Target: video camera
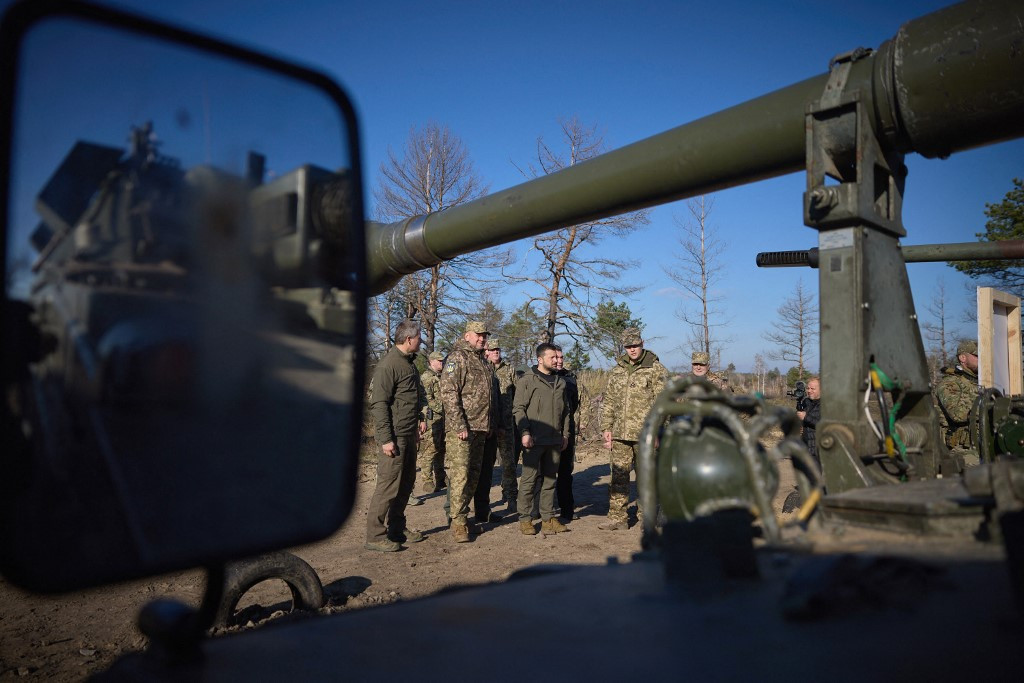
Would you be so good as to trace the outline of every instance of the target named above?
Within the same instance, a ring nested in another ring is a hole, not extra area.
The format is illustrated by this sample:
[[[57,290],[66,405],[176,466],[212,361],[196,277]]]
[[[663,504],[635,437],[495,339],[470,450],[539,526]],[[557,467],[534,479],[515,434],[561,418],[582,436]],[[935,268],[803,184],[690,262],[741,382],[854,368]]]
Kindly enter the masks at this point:
[[[806,393],[806,383],[802,381],[797,381],[793,389],[786,392],[786,395],[796,399],[795,411],[799,412],[807,411],[807,405],[808,399]]]

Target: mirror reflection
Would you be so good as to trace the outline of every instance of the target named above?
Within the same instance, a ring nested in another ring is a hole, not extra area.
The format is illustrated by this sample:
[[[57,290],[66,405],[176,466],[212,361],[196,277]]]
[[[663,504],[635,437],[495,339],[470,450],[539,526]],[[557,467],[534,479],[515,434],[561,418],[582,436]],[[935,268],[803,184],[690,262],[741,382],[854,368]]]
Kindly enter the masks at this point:
[[[307,83],[227,58],[78,20],[60,19],[37,25],[25,38],[19,66],[7,237],[6,294],[20,308],[26,345],[5,345],[6,362],[23,370],[5,394],[17,427],[9,464],[5,549],[43,589],[66,588],[241,555],[324,536],[340,524],[350,506],[356,400],[352,375],[361,349],[360,231],[346,120],[333,99]]]

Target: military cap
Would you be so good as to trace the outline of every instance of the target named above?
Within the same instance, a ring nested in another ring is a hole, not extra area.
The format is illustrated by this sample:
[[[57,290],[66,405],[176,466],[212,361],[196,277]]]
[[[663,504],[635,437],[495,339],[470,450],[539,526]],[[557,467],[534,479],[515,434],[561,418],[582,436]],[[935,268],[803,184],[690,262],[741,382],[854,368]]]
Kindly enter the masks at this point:
[[[479,321],[468,321],[466,325],[465,332],[469,333],[470,332],[478,334],[489,334],[485,324]]]
[[[640,331],[637,327],[629,327],[622,331],[620,341],[623,346],[634,346],[642,344],[642,339]]]
[[[974,355],[978,355],[978,348],[976,340],[965,339],[960,341],[957,347],[957,356],[969,354]]]
[[[501,346],[500,342],[495,338],[490,338],[486,344],[486,350],[500,350]]]
[[[692,363],[694,364],[709,365],[710,358],[709,353],[701,351],[696,351],[692,353]]]
[[[433,351],[428,356],[428,360],[432,361],[434,360],[443,361],[445,356],[444,354],[438,351]]]

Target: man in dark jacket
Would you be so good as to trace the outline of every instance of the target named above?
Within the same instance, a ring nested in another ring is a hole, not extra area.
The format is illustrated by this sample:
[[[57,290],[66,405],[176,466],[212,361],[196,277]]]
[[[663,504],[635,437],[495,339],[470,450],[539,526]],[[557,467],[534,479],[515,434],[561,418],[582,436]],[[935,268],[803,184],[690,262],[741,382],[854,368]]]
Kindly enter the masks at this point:
[[[519,512],[521,533],[532,536],[537,533],[531,518],[534,502],[536,477],[540,476],[544,479],[540,489],[540,504],[541,528],[546,534],[569,531],[554,515],[555,489],[560,453],[568,446],[569,424],[569,409],[566,397],[566,381],[556,373],[556,355],[559,348],[549,343],[542,343],[537,348],[538,364],[516,382],[513,404],[513,413],[524,450],[522,458],[522,470],[517,508]]]
[[[558,349],[556,357],[556,373],[566,381],[566,397],[570,414],[569,418],[570,422],[567,447],[560,455],[556,486],[556,495],[562,523],[567,523],[573,520],[575,516],[575,503],[572,485],[575,454],[575,443],[578,432],[578,412],[580,408],[580,400],[577,379],[572,372],[564,368],[564,353]]]
[[[405,510],[415,483],[417,435],[425,431],[426,423],[421,420],[424,396],[419,376],[413,360],[421,342],[419,323],[407,319],[397,326],[394,337],[395,344],[378,364],[373,374],[369,409],[375,425],[375,438],[379,448],[376,487],[368,507],[366,549],[389,552],[400,550],[402,542],[418,542],[424,538],[420,532],[407,528]]]
[[[810,453],[821,468],[821,464],[816,445],[816,426],[820,419],[820,403],[821,391],[819,378],[813,377],[807,381],[806,389],[807,399],[804,411],[798,411],[797,416],[801,420],[803,427],[802,439]]]

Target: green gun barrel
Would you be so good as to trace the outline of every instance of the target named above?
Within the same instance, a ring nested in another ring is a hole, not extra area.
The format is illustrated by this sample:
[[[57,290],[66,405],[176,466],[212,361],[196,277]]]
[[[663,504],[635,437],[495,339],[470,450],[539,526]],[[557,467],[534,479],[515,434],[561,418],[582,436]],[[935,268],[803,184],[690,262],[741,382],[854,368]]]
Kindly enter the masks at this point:
[[[1024,259],[1024,240],[1005,240],[1007,241],[988,242],[946,243],[918,245],[904,245],[901,249],[905,263],[922,262],[974,261],[1001,260],[1017,260]],[[819,264],[819,256],[818,247],[805,250],[798,250],[757,253],[755,264],[759,267],[793,267],[806,266],[817,268]]]
[[[809,105],[820,101],[829,75],[822,74],[554,173],[444,211],[386,225],[369,224],[368,267],[370,290],[378,293],[391,287],[401,276],[457,256],[559,228],[802,170],[805,166],[805,116]],[[909,22],[877,50],[852,62],[844,91],[870,104],[877,133],[896,150],[936,157],[1024,135],[1024,24],[1019,20],[1020,0],[976,0],[952,6]]]

